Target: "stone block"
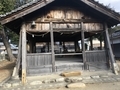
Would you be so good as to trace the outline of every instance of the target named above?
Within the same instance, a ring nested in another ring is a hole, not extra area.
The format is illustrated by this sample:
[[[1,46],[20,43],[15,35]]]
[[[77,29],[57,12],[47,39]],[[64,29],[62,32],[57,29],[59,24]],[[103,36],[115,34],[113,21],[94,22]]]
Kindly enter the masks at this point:
[[[70,77],[66,78],[70,80],[67,81],[73,82],[77,82],[82,81],[82,78],[80,77]]]
[[[40,81],[34,81],[29,84],[31,85],[39,85],[43,83]]]
[[[87,86],[83,83],[70,83],[72,84],[68,84],[67,87],[70,88],[83,88]]]
[[[108,78],[110,76],[106,75],[102,75],[99,77],[104,78]]]
[[[50,83],[50,80],[43,80],[45,81],[41,81],[44,83]]]
[[[87,80],[82,80],[83,83],[88,84],[94,84],[96,82],[92,79],[85,79]]]
[[[73,76],[77,76],[81,75],[81,72],[79,71],[74,71],[70,72],[64,72],[60,74],[61,76],[68,77]]]
[[[91,77],[89,76],[85,76],[87,77],[82,77],[82,79],[86,80],[87,79],[91,79]]]
[[[101,78],[97,75],[95,76],[91,76],[91,78],[96,79],[97,78]]]
[[[59,78],[54,81],[58,82],[64,82],[66,80],[63,78]]]
[[[54,83],[56,81],[54,80],[45,80],[41,82],[45,83]]]

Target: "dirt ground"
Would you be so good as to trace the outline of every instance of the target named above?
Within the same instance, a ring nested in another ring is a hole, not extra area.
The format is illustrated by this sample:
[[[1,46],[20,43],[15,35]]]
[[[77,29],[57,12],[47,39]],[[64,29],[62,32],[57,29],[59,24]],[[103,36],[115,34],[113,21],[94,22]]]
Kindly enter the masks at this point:
[[[117,82],[113,83],[103,83],[99,84],[101,83],[95,84],[86,84],[86,87],[82,88],[75,88],[77,89],[73,88],[74,89],[65,88],[51,89],[46,89],[47,90],[120,90],[120,82]],[[44,90],[45,90],[45,89],[44,89]]]
[[[9,62],[11,61],[3,60],[5,61],[0,61],[0,83],[4,81],[6,79],[11,76],[13,69],[15,65],[15,63],[13,62]]]

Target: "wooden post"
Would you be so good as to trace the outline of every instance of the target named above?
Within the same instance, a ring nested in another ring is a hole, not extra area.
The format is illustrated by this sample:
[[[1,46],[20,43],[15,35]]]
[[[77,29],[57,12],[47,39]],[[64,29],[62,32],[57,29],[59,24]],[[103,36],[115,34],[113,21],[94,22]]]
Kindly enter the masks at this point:
[[[100,35],[100,50],[102,50],[102,32]]]
[[[106,51],[106,57],[107,67],[110,68],[110,62],[108,52],[108,46],[106,40],[107,42],[106,38],[105,31],[103,37],[104,35],[104,48]]]
[[[23,23],[22,28],[21,32],[22,30],[22,83],[25,84],[26,82],[26,27],[25,23]]]
[[[92,42],[93,37],[90,37],[90,44],[91,48],[89,49],[93,50],[93,40]]]
[[[118,75],[118,67],[115,61],[115,60],[111,46],[109,36],[107,25],[105,22],[104,26],[106,38],[109,51],[109,55],[111,62],[112,69],[113,73],[116,73],[114,74]]]
[[[32,39],[33,44],[32,42],[33,46],[33,53],[36,53],[36,42],[33,40]]]
[[[33,47],[32,42],[32,38],[30,38],[29,43],[29,48],[30,48],[29,52],[32,53],[33,53],[32,45]]]
[[[77,48],[76,43],[76,39],[74,42],[75,50],[76,53],[77,49],[76,46]]]
[[[62,42],[60,40],[60,53],[62,53]]]
[[[83,22],[81,22],[81,40],[82,50],[83,60],[84,66],[84,70],[87,70],[86,59],[85,46],[84,37],[84,33]]]
[[[22,39],[21,32],[20,30],[19,43],[19,45],[18,52],[16,65],[13,71],[12,77],[15,78],[19,78],[19,72],[21,60],[22,55],[20,54],[22,54],[21,50],[22,50],[21,46],[22,48],[22,44],[21,37]]]
[[[52,56],[52,72],[55,72],[55,60],[54,47],[54,40],[53,31],[52,22],[50,22],[50,32],[51,40],[51,44]]]
[[[47,42],[48,51],[49,53],[49,42]]]
[[[80,52],[80,47],[78,41],[75,41],[76,45],[76,52]]]

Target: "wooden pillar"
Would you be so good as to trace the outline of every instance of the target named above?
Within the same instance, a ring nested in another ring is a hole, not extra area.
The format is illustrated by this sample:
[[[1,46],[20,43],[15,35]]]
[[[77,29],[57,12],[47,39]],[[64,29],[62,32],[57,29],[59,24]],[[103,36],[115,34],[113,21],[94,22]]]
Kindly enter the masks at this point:
[[[32,43],[33,49],[33,53],[36,53],[36,43],[33,39]]]
[[[84,38],[85,37],[84,34],[83,22],[81,22],[81,40],[82,50],[83,60],[84,66],[84,70],[87,70],[86,59],[85,47],[85,43]]]
[[[76,52],[80,52],[80,47],[78,41],[74,42],[76,43]]]
[[[26,27],[25,23],[23,23],[21,31],[22,31],[22,83],[25,84],[26,82]]]
[[[93,40],[92,42],[93,37],[91,35],[90,40],[90,46],[91,46],[90,50],[93,50]]]
[[[14,68],[12,75],[12,78],[17,78],[18,80],[19,76],[19,73],[21,60],[22,55],[20,54],[22,54],[21,49],[22,51],[22,43],[21,39],[22,41],[21,37],[22,39],[21,32],[20,30],[19,43],[19,45],[17,58],[16,65]]]
[[[48,51],[49,53],[49,42],[47,42]]]
[[[51,41],[51,45],[52,57],[52,72],[55,72],[55,60],[54,47],[54,40],[53,31],[52,22],[50,22],[50,31]]]
[[[104,48],[106,51],[106,57],[107,67],[110,68],[110,62],[108,52],[108,50],[109,52],[108,47],[106,38],[105,31],[103,37],[104,35]]]
[[[29,46],[29,53],[33,53],[33,52],[32,49],[33,51],[32,46],[32,39],[33,41],[32,37],[30,37],[28,42]]]
[[[65,51],[65,42],[63,42],[63,54]]]
[[[118,67],[115,61],[115,60],[111,46],[109,36],[107,24],[105,22],[104,26],[106,38],[109,51],[109,55],[111,62],[112,69],[113,73],[118,74]]]
[[[75,51],[76,52],[77,52],[77,48],[76,41],[74,41]]]
[[[102,50],[102,32],[100,35],[100,50]]]
[[[60,53],[62,53],[62,42],[60,40]]]

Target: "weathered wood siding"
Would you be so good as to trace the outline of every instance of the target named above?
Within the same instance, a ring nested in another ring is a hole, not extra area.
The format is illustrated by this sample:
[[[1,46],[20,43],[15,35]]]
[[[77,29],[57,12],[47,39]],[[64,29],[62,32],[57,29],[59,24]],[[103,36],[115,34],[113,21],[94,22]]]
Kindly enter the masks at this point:
[[[36,53],[34,54],[27,54],[27,74],[30,75],[35,74],[33,75],[43,73],[48,73],[52,72],[52,63],[51,54],[49,53],[44,54],[40,53]]]
[[[39,23],[42,22],[48,22],[46,21],[51,22],[49,21],[56,22],[71,22],[69,23],[53,23],[53,28],[55,28],[56,30],[56,28],[60,29],[64,28],[68,29],[69,27],[69,29],[80,28],[80,22],[76,23],[73,22],[75,21],[79,21],[81,19],[92,19],[91,17],[86,15],[78,10],[71,8],[65,8],[67,7],[63,8],[63,7],[61,8],[56,8],[49,10],[48,11],[46,14],[40,15],[40,17],[36,17],[36,19],[32,20],[34,21],[36,22],[36,28],[34,28],[32,29],[39,30],[50,30],[50,26],[49,23]],[[84,23],[84,29],[86,32],[91,31],[96,31],[101,30],[103,29],[103,25],[100,23],[96,23],[92,22],[94,23]],[[27,29],[28,30],[32,30],[31,26],[32,21],[30,22],[29,24],[28,22]],[[45,13],[44,11],[43,13]]]
[[[84,30],[88,32],[93,31],[103,30],[103,25],[100,23],[84,23]]]
[[[84,52],[86,53],[86,61],[89,62],[106,62],[106,54],[105,50],[97,50],[95,51],[88,51]]]

